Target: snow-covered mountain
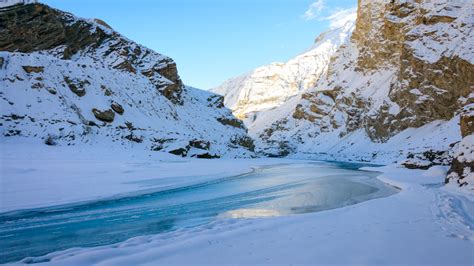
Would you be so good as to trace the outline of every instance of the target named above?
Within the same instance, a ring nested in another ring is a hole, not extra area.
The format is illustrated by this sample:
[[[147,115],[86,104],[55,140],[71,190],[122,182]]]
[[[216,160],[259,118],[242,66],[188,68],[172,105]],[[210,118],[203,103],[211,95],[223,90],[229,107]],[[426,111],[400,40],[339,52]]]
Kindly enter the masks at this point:
[[[269,65],[260,67],[242,76],[230,79],[218,87],[212,89],[211,91],[225,96],[225,105],[233,110],[234,115],[241,119],[250,126],[254,123],[258,124],[255,119],[267,110],[280,106],[309,88],[313,87],[321,76],[326,73],[329,62],[332,56],[337,49],[350,35],[354,27],[355,13],[348,16],[347,22],[341,27],[322,33],[315,41],[312,47],[303,53],[285,63],[273,63]]]
[[[101,20],[86,20],[41,4],[15,5],[0,12],[0,91],[1,105],[0,122],[1,138],[19,141],[37,139],[51,145],[108,145],[130,147],[169,152],[177,155],[209,158],[224,156],[251,156],[253,145],[241,121],[232,116],[231,111],[223,107],[223,97],[208,92],[184,86],[178,74],[176,65],[171,58],[161,55],[122,36]]]
[[[463,163],[457,167],[457,175],[474,179],[472,155],[473,143],[465,139],[459,144],[462,137],[468,137],[473,133],[474,85],[474,5],[473,1],[455,0],[410,1],[359,0],[356,26],[352,35],[334,54],[322,76],[313,87],[287,101],[277,99],[282,104],[257,116],[255,123],[247,121],[251,136],[257,140],[257,150],[270,155],[305,154],[319,158],[343,160],[360,160],[386,163],[409,159],[405,164],[409,167],[428,167],[435,163],[449,164],[453,157],[460,156]],[[235,95],[245,95],[254,84],[248,85],[237,80],[231,85],[226,83],[225,87],[232,88],[222,93],[227,96],[225,102],[239,117],[242,113]],[[271,83],[260,85],[259,95],[271,95],[274,90]],[[459,124],[460,120],[465,132],[461,135]],[[290,95],[298,94],[295,88]],[[260,110],[255,105],[250,110]],[[315,60],[314,64],[319,65],[320,61]],[[271,106],[263,105],[262,109]]]

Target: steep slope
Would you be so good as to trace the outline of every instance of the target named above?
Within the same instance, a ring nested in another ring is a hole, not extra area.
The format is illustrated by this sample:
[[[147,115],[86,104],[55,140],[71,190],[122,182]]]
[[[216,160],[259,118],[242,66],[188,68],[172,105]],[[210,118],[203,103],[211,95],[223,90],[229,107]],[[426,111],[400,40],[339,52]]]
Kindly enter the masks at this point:
[[[308,153],[327,158],[340,158],[386,162],[392,162],[408,157],[415,159],[428,159],[427,166],[433,163],[448,163],[452,146],[461,139],[459,125],[459,111],[474,100],[474,33],[474,3],[470,1],[449,1],[445,0],[425,1],[375,1],[361,0],[358,4],[356,28],[350,40],[337,51],[329,66],[328,72],[315,86],[286,108],[288,118],[278,120],[270,128],[250,129],[259,140],[257,148],[269,154]]]
[[[0,91],[1,105],[0,122],[1,138],[26,138],[43,139],[46,144],[76,145],[91,144],[122,145],[169,152],[183,156],[209,157],[230,156],[250,156],[252,145],[241,122],[233,117],[229,110],[223,107],[222,97],[200,90],[184,86],[178,74],[176,65],[171,58],[161,55],[122,36],[101,20],[85,20],[41,4],[30,4],[11,7],[0,12]]]
[[[331,57],[337,49],[350,35],[354,27],[355,14],[351,14],[348,18],[346,23],[342,27],[330,30],[320,35],[310,49],[285,63],[273,63],[269,65],[260,67],[245,75],[228,80],[218,87],[212,89],[212,91],[225,96],[225,105],[233,110],[234,115],[244,120],[247,125],[251,126],[259,116],[264,116],[267,110],[280,106],[307,89],[313,87],[321,76],[326,72],[329,61]],[[255,124],[262,124],[262,120]]]

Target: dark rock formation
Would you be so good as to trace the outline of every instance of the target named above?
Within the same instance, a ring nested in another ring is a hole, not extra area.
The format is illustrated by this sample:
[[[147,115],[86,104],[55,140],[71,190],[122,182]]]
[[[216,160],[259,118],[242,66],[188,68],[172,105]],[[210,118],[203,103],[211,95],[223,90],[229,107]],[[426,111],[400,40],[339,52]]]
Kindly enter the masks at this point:
[[[156,53],[150,50],[136,46],[111,29],[106,23],[100,20],[95,20],[101,27],[83,20],[79,20],[70,14],[40,4],[21,5],[14,9],[4,11],[0,17],[0,51],[22,52],[24,53],[61,48],[58,55],[63,59],[68,59],[79,53],[94,54],[99,47],[105,48],[102,54],[96,56],[103,58],[117,56],[123,61],[112,67],[135,74],[140,73],[147,73],[147,75],[161,93],[175,104],[182,104],[181,95],[183,86],[178,74],[176,65],[172,59],[162,56],[161,61],[156,62],[151,69],[143,69],[144,62],[148,62],[148,56]],[[169,82],[164,82],[158,75],[166,78]],[[105,46],[106,43],[114,44]]]
[[[235,118],[231,118],[221,117],[216,119],[218,120],[217,121],[224,125],[233,126],[231,127],[240,128],[245,128],[245,127],[242,121]]]
[[[117,113],[121,115],[123,114],[125,110],[124,110],[123,106],[118,103],[114,102],[111,105],[112,110],[113,110]]]
[[[42,66],[22,66],[22,67],[26,73],[42,73],[44,71],[44,67]]]
[[[103,111],[101,111],[93,107],[92,112],[97,119],[101,121],[110,123],[113,122],[113,121],[115,117],[115,113],[110,109]]]

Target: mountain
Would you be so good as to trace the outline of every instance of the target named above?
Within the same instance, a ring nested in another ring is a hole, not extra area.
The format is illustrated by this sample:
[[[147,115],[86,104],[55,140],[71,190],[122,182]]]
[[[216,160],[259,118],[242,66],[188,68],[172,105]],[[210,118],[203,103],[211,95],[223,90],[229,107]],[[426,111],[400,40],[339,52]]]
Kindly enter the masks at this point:
[[[254,124],[260,124],[265,121],[256,121],[258,117],[263,116],[266,111],[280,106],[315,85],[319,78],[326,72],[330,59],[340,45],[345,42],[350,35],[354,27],[355,13],[348,17],[347,21],[342,27],[330,30],[321,34],[315,41],[312,47],[303,53],[285,63],[273,63],[269,65],[260,67],[242,76],[230,79],[217,87],[210,90],[224,96],[224,101],[225,105],[233,110],[234,115],[243,120],[250,127]]]
[[[40,140],[50,145],[110,145],[169,152],[177,155],[210,158],[225,156],[236,156],[247,157],[252,155],[253,144],[241,121],[232,116],[231,111],[223,107],[223,97],[183,85],[178,73],[176,64],[171,58],[157,53],[122,36],[103,21],[96,19],[83,19],[41,4],[20,5],[3,8],[0,15],[0,91],[1,106],[0,121],[1,139],[6,140],[21,141],[27,139]]]
[[[247,123],[251,136],[255,138],[258,151],[273,156],[297,154],[319,159],[353,160],[387,163],[394,162],[404,163],[408,167],[427,168],[434,164],[453,164],[449,175],[461,185],[463,178],[469,178],[474,185],[473,145],[472,141],[474,98],[474,4],[470,1],[449,1],[445,0],[411,1],[359,0],[356,25],[351,37],[337,49],[327,65],[327,69],[312,87],[280,105],[274,104],[272,109],[261,115],[268,123]],[[224,92],[228,106],[240,117],[241,111],[234,95],[245,95],[255,83],[248,85],[237,81],[223,86],[233,89]],[[271,94],[274,89],[269,83],[258,94],[263,95]],[[259,110],[259,106],[253,106],[251,110]],[[314,65],[320,65],[320,61],[314,61]],[[263,103],[262,109],[269,107]]]

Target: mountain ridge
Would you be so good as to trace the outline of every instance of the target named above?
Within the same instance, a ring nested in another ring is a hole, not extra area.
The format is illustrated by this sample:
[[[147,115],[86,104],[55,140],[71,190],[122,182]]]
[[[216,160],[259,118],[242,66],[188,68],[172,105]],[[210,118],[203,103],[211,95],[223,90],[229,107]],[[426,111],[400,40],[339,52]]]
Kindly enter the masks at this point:
[[[110,145],[169,152],[177,155],[210,158],[225,156],[252,157],[252,143],[246,134],[246,130],[221,103],[223,99],[215,94],[184,86],[178,74],[175,62],[170,58],[157,53],[124,37],[99,20],[83,19],[42,4],[19,5],[2,12],[0,19],[0,59],[2,109],[0,118],[2,138],[26,137],[41,140],[50,145]]]

